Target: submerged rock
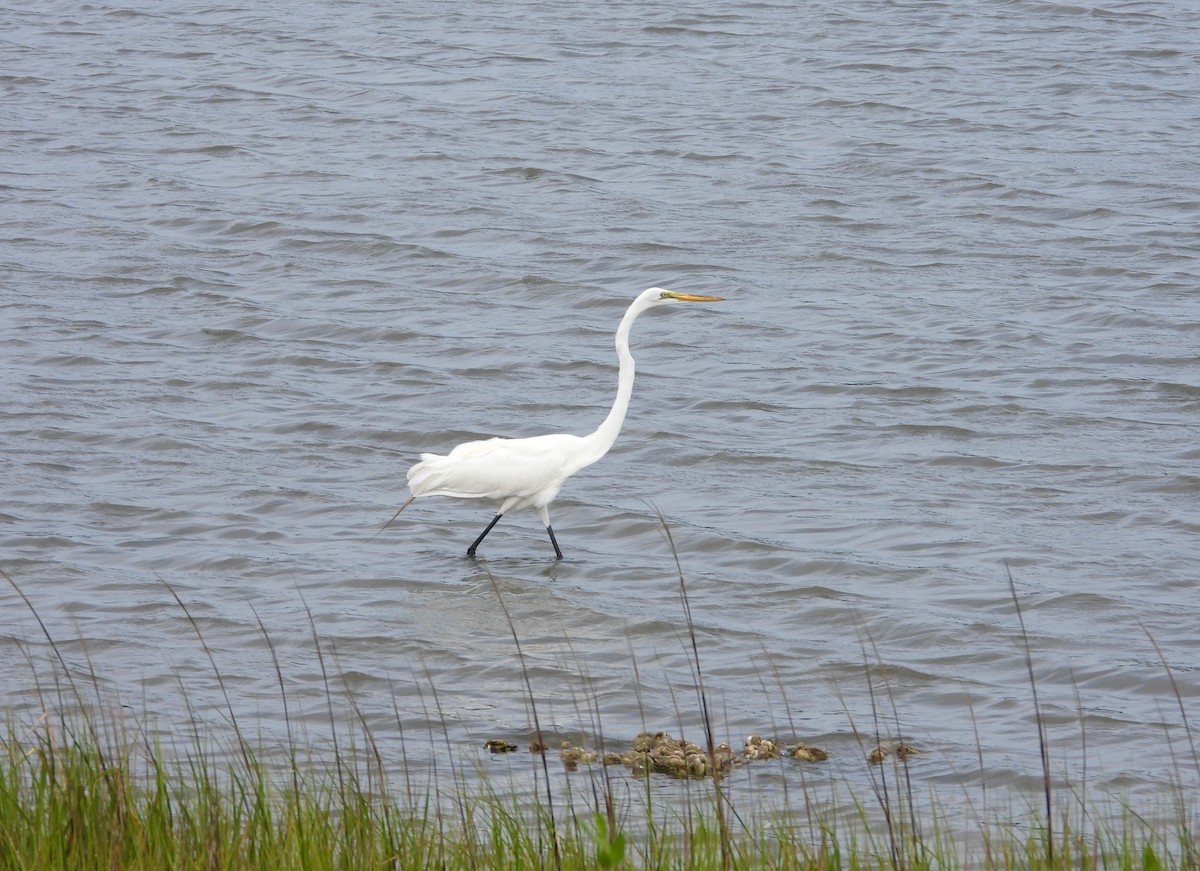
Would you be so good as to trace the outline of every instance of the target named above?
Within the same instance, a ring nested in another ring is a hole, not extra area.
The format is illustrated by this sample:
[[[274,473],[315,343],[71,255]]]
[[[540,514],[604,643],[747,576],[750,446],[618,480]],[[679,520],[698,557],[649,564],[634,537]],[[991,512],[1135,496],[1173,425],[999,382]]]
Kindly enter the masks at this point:
[[[747,760],[764,759],[772,759],[779,758],[780,752],[776,743],[769,739],[764,739],[756,734],[752,734],[744,742],[744,754]]]
[[[564,742],[560,749],[560,756],[567,770],[576,770],[580,764],[590,764],[595,762],[599,757],[598,751],[570,745],[569,742]]]
[[[886,740],[881,742],[867,754],[868,764],[879,765],[892,755],[896,756],[899,760],[904,761],[920,753],[921,751],[899,740]]]
[[[799,759],[803,761],[814,762],[824,761],[828,759],[828,753],[821,749],[801,742],[797,745],[791,747],[786,751],[789,758]]]

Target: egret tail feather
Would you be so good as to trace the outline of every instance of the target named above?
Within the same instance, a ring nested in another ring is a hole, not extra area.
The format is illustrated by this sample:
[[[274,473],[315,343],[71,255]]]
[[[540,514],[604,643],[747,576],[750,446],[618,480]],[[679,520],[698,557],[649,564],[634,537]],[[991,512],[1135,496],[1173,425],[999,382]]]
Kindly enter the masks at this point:
[[[406,508],[415,500],[416,496],[411,496],[406,502],[402,504],[398,510],[392,516],[369,541],[372,541],[385,531],[405,508]]]

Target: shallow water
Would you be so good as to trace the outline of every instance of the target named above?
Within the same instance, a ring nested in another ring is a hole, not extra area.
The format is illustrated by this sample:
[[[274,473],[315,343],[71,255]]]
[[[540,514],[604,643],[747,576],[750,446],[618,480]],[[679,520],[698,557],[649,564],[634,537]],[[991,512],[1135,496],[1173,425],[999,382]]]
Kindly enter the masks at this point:
[[[378,741],[419,765],[423,744],[469,748],[529,731],[522,671],[493,582],[513,617],[545,727],[626,740],[644,727],[696,731],[697,711],[674,559],[655,515],[661,511],[680,556],[719,736],[794,733],[835,753],[817,776],[868,782],[854,733],[902,735],[926,751],[913,771],[930,784],[1040,786],[1028,677],[1004,563],[1022,602],[1057,775],[1119,797],[1167,804],[1185,744],[1173,686],[1148,635],[1159,645],[1194,722],[1200,718],[1196,596],[1200,533],[1200,278],[1199,11],[1176,2],[725,4],[666,9],[656,5],[292,3],[286,8],[52,2],[0,11],[5,47],[0,281],[3,423],[0,564],[29,598],[70,664],[174,734],[192,719],[223,728],[224,698],[189,613],[212,654],[243,728],[278,738],[290,719],[317,748],[327,739],[326,681],[356,705]],[[610,455],[569,482],[552,511],[566,559],[558,565],[534,513],[506,517],[471,562],[462,553],[492,514],[488,505],[426,499],[371,538],[405,497],[404,472],[419,454],[479,436],[591,431],[604,415],[616,384],[612,332],[630,298],[650,284],[729,297],[728,303],[646,314],[633,333],[639,374],[626,430]],[[13,590],[0,587],[0,669],[8,709],[34,716],[46,702],[34,679],[53,662],[44,635]],[[886,722],[874,723],[870,688],[888,699]]]

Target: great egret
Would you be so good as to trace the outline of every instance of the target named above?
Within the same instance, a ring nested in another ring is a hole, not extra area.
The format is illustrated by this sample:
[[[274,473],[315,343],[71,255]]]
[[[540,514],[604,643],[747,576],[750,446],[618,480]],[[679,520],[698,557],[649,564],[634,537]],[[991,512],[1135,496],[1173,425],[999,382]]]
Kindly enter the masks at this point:
[[[564,558],[550,523],[548,508],[568,477],[601,459],[615,442],[627,413],[636,367],[628,343],[632,324],[647,309],[686,302],[720,302],[724,298],[672,292],[656,287],[643,291],[628,308],[615,333],[615,345],[619,361],[618,391],[610,412],[598,428],[587,436],[558,433],[519,439],[497,438],[466,442],[455,447],[447,456],[421,453],[421,461],[411,467],[406,476],[411,495],[379,532],[383,531],[417,498],[433,496],[491,500],[500,503],[496,515],[468,549],[467,556],[474,557],[479,544],[508,511],[532,507],[537,511],[553,545],[557,559]]]

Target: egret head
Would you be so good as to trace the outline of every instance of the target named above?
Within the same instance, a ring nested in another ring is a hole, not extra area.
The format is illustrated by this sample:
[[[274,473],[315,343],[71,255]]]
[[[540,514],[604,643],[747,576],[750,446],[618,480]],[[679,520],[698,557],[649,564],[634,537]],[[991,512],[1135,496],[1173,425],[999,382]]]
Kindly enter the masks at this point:
[[[655,287],[643,292],[641,296],[650,304],[655,306],[683,302],[713,302],[724,301],[724,298],[675,292]]]

